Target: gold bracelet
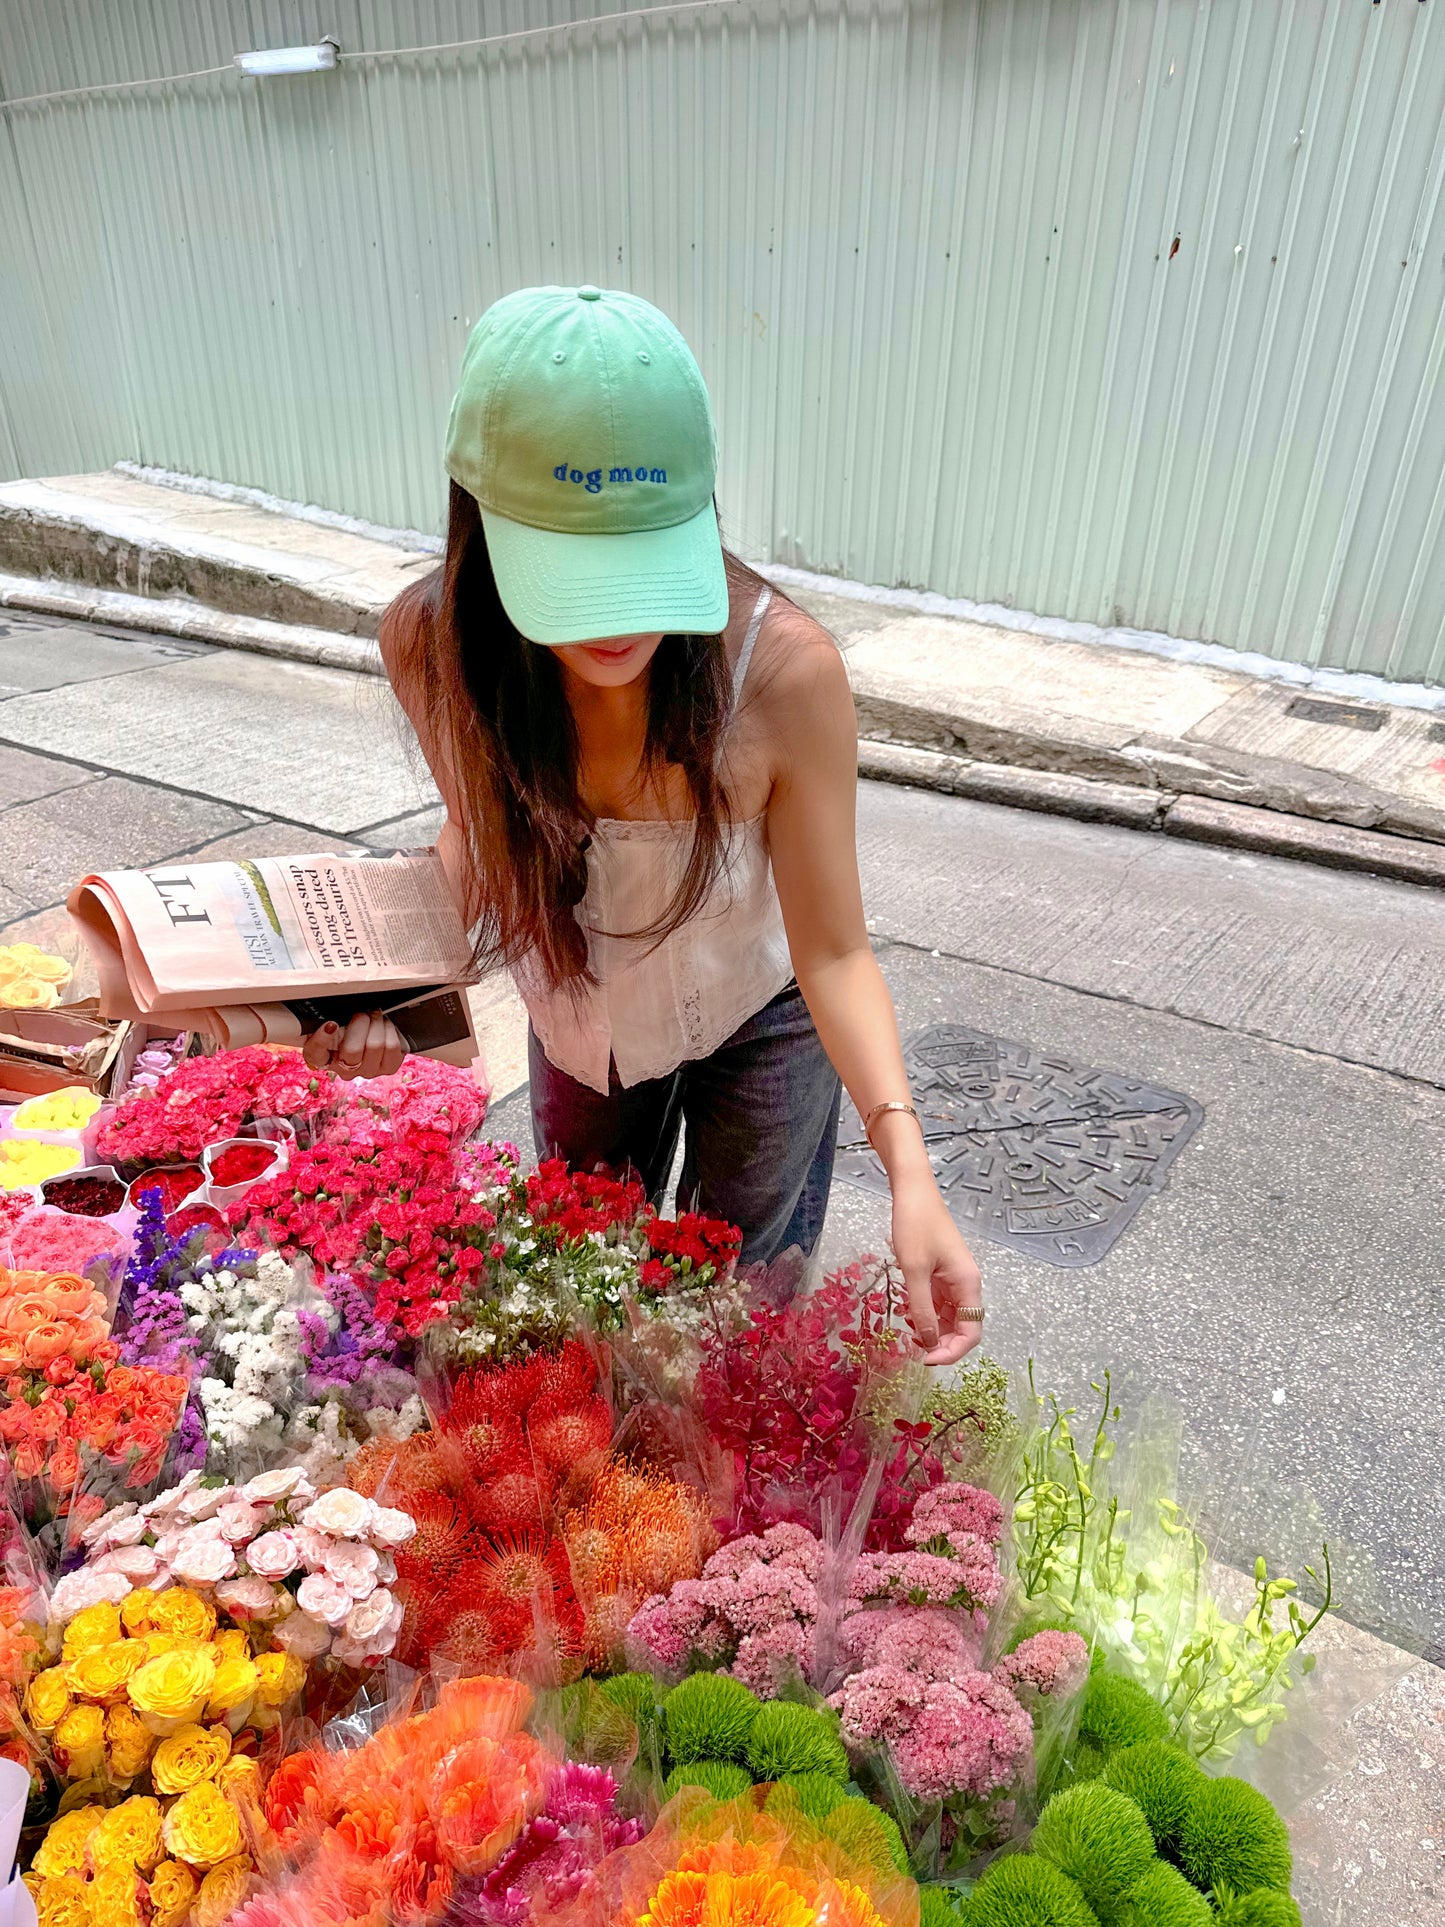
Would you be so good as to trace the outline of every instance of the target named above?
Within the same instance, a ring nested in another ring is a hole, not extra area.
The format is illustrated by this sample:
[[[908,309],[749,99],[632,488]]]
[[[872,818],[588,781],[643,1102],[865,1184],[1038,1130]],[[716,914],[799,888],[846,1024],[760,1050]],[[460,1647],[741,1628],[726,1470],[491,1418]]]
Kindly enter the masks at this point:
[[[918,1112],[910,1102],[887,1100],[877,1104],[870,1109],[863,1121],[864,1137],[872,1144],[871,1131],[874,1120],[881,1114],[892,1112],[903,1113],[911,1117],[923,1127]]]

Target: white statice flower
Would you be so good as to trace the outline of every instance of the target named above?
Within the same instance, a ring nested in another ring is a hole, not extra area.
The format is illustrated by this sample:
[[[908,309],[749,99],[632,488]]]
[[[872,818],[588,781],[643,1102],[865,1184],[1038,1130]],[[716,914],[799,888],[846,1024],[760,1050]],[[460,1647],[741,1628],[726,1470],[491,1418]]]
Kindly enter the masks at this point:
[[[369,1438],[381,1438],[402,1442],[427,1426],[427,1415],[420,1396],[413,1394],[398,1410],[385,1406],[371,1407],[362,1416]]]

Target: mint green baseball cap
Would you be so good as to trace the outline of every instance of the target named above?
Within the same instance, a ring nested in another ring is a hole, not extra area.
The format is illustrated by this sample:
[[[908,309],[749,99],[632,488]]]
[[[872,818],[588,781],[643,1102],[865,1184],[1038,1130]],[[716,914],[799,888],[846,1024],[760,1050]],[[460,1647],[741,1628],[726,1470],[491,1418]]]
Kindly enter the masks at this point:
[[[506,611],[521,634],[538,643],[556,645],[651,632],[717,634],[728,622],[728,589],[713,500],[717,462],[716,430],[702,373],[681,334],[659,309],[633,294],[588,286],[527,288],[498,299],[477,322],[468,341],[448,427],[447,471],[479,504],[497,587]]]

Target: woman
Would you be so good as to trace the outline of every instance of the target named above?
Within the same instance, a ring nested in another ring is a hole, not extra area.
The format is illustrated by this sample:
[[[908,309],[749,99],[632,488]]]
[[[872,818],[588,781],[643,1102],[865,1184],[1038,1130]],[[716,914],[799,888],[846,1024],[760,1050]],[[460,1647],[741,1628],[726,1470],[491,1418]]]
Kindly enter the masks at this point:
[[[722,547],[714,504],[717,440],[702,374],[672,323],[639,297],[589,287],[524,289],[494,304],[470,337],[449,427],[450,519],[444,568],[392,603],[379,638],[391,685],[411,720],[448,812],[437,845],[483,966],[510,965],[530,1013],[530,1088],[537,1150],[582,1168],[634,1166],[652,1196],[661,1194],[684,1128],[683,1199],[742,1226],[746,1262],[817,1244],[831,1180],[841,1078],[891,1181],[893,1238],[916,1335],[931,1363],[952,1363],[977,1342],[982,1314],[979,1271],[941,1199],[909,1094],[892,1004],[866,934],[855,851],[856,725],[843,663],[827,632]],[[381,1018],[315,1038],[312,1059],[355,1075],[392,1067],[400,1042]]]

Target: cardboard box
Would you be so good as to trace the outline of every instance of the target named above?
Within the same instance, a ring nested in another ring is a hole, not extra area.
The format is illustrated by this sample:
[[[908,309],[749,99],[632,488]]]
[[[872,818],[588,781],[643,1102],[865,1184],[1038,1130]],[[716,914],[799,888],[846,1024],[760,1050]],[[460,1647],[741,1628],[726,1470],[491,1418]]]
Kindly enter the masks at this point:
[[[109,1100],[128,1084],[136,1058],[151,1032],[148,1026],[124,1020],[103,1020],[99,1015],[97,1002],[93,999],[45,1010],[16,1010],[0,1006],[0,1103],[13,1103],[68,1086],[80,1085]]]

